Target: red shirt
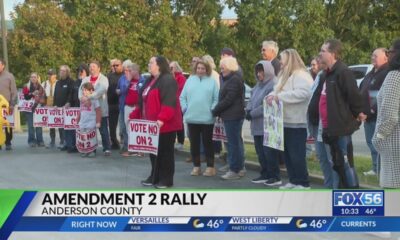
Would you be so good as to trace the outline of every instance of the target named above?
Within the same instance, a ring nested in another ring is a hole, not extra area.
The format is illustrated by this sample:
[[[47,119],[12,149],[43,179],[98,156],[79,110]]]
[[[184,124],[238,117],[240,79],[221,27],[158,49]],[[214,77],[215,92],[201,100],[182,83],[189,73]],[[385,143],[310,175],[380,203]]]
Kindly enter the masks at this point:
[[[322,123],[322,127],[325,128],[329,127],[328,126],[328,121],[327,104],[326,87],[326,83],[324,83],[323,88],[321,92],[321,94],[319,104],[319,108],[320,118]]]
[[[126,98],[125,103],[125,105],[132,106],[138,104],[139,99],[138,86],[137,88],[138,82],[138,80],[136,79],[132,79],[130,82],[128,89]]]
[[[90,82],[93,86],[95,84],[98,78],[98,76],[90,76]]]

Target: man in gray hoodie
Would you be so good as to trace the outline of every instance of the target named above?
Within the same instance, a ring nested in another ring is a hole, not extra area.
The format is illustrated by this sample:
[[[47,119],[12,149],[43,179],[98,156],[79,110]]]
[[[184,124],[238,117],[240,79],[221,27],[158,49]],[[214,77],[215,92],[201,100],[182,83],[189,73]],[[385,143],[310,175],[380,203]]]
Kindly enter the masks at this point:
[[[264,115],[263,102],[265,97],[272,91],[274,86],[277,81],[274,68],[270,61],[260,60],[255,66],[255,75],[257,83],[252,90],[250,99],[246,108],[246,119],[250,121],[251,133],[254,138],[254,145],[261,167],[260,176],[252,180],[253,183],[263,183],[268,186],[274,186],[282,184],[280,177],[278,156],[279,151],[265,146],[263,146],[264,138]]]

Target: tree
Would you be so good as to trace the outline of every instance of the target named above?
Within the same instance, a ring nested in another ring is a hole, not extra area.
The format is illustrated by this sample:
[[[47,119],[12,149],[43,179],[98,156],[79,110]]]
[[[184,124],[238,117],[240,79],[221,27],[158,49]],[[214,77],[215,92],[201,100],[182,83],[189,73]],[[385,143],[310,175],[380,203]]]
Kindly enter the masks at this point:
[[[272,0],[265,0],[261,1],[255,0],[248,0],[246,1],[227,1],[230,6],[235,8],[238,16],[238,22],[236,35],[238,58],[242,65],[245,74],[245,78],[248,83],[254,83],[254,64],[261,59],[260,51],[261,47],[261,43],[265,40],[273,40],[277,42],[281,50],[288,48],[296,48],[306,63],[311,56],[317,55],[320,45],[327,36],[332,35],[332,31],[326,28],[325,9],[322,1],[306,0],[302,1],[288,0],[290,1]]]
[[[74,44],[71,32],[74,21],[70,19],[67,15],[52,2],[40,0],[30,0],[21,5],[17,6],[16,11],[17,16],[14,20],[15,29],[10,34],[9,42],[10,48],[10,69],[15,75],[19,86],[28,81],[28,75],[32,72],[38,72],[43,77],[49,68],[55,68],[63,64],[70,63],[73,58],[72,51]]]

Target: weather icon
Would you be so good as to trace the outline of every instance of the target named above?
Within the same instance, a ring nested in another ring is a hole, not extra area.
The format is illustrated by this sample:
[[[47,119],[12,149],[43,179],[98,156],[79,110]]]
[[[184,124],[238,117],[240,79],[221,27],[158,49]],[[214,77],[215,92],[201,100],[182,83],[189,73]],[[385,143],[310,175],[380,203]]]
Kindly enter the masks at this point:
[[[305,228],[307,228],[308,224],[307,226],[307,223],[303,223],[303,221],[302,223],[303,219],[298,219],[296,222],[296,227],[300,229]]]
[[[195,219],[193,222],[193,227],[196,228],[204,228],[204,223],[201,223],[199,219]]]

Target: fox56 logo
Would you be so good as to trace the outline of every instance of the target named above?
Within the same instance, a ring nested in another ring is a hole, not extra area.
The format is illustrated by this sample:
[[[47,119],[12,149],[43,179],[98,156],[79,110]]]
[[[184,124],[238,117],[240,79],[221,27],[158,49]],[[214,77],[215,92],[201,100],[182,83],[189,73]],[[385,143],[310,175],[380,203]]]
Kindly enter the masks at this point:
[[[334,206],[383,206],[384,202],[384,196],[383,191],[334,191],[333,199],[334,203]]]

